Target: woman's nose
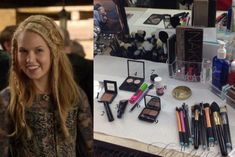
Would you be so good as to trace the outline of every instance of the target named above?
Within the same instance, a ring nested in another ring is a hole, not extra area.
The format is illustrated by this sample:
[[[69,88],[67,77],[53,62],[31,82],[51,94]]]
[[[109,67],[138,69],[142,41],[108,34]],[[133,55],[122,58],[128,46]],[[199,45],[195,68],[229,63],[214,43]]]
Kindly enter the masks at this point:
[[[35,60],[35,56],[33,52],[31,51],[30,51],[27,56],[26,61],[26,63],[30,63],[34,61]]]

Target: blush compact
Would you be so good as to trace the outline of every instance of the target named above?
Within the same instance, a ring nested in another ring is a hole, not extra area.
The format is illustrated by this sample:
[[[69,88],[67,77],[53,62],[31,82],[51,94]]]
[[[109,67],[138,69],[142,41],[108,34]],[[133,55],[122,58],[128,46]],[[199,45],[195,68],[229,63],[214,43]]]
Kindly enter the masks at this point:
[[[145,76],[145,65],[143,61],[129,60],[127,60],[127,66],[128,76],[123,82],[119,88],[121,90],[129,91],[134,92],[136,92],[142,84],[144,82]]]
[[[147,94],[144,98],[145,107],[139,115],[138,118],[141,120],[149,122],[155,122],[157,117],[158,117],[159,114],[161,109],[161,105],[160,98],[155,96],[148,95]],[[150,97],[150,100],[146,103],[147,100],[145,99],[149,99]]]
[[[104,87],[105,91],[101,97],[99,101],[100,102],[108,102],[109,104],[112,103],[112,102],[116,96],[117,94],[117,85],[116,81],[104,80]]]

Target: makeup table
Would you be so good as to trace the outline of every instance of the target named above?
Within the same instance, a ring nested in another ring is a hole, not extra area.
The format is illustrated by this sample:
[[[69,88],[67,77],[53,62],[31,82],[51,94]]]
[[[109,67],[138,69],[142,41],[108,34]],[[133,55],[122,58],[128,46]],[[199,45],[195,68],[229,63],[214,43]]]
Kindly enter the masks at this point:
[[[168,86],[163,96],[160,96],[161,100],[161,110],[157,119],[159,123],[150,123],[137,119],[144,106],[143,100],[140,103],[140,107],[130,112],[129,111],[132,105],[128,104],[124,114],[123,113],[122,119],[117,119],[117,105],[121,99],[129,99],[133,94],[133,92],[122,91],[118,89],[118,93],[116,97],[110,105],[115,121],[109,122],[107,116],[104,112],[105,111],[103,103],[99,103],[98,99],[94,98],[94,139],[131,148],[158,155],[165,156],[170,153],[176,153],[172,156],[182,156],[182,153],[189,153],[192,155],[200,156],[202,157],[208,155],[208,157],[215,156],[220,153],[218,144],[214,147],[210,147],[210,151],[202,151],[201,147],[195,152],[191,144],[189,148],[185,148],[181,153],[181,148],[179,142],[179,137],[177,129],[177,125],[175,108],[181,106],[184,102],[190,107],[196,103],[204,102],[211,103],[214,101],[221,105],[227,104],[208,89],[208,85],[194,82],[185,82],[168,77],[168,65],[163,63],[158,63],[149,61],[145,61],[145,80],[150,86],[150,73],[153,71],[163,78],[162,83]],[[117,86],[118,88],[127,77],[127,59],[123,58],[104,55],[97,55],[94,59],[94,80],[97,81],[109,80],[113,81],[117,81]],[[175,87],[182,85],[190,87],[193,95],[184,101],[174,99],[171,93]],[[227,105],[228,114],[230,125],[230,129],[232,137],[233,147],[235,143],[235,121],[231,120],[235,118],[235,110],[231,106]],[[153,88],[148,94],[156,95]],[[96,96],[97,87],[95,85],[94,90],[94,96]],[[104,93],[104,88],[100,93],[99,97]]]

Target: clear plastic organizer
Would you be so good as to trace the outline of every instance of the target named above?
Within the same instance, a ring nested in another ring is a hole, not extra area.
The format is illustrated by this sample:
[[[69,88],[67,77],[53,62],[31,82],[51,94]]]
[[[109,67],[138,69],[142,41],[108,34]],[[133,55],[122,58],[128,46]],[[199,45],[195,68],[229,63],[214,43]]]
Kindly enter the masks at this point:
[[[203,82],[205,83],[211,80],[211,61],[204,58],[202,62],[191,62],[179,60],[175,60],[172,64],[169,64],[169,73],[170,77],[180,80],[184,81],[195,82]]]
[[[222,88],[222,90],[221,90],[216,87],[210,82],[208,83],[210,91],[221,98],[222,100],[226,101],[226,103],[233,107],[235,110],[235,87],[233,86],[231,86],[227,85]]]
[[[219,89],[213,85],[212,84],[211,80],[212,76],[212,65],[211,61],[207,59],[203,59],[203,61],[201,62],[189,62],[180,60],[176,60],[171,64],[169,64],[169,76],[175,79],[185,81],[196,82],[200,82],[206,85],[208,85],[209,90],[213,93],[218,96],[228,104],[235,108],[235,86],[230,86],[228,85],[223,87],[222,90]]]
[[[227,90],[226,97],[226,103],[230,105],[235,109],[235,86],[231,87]]]

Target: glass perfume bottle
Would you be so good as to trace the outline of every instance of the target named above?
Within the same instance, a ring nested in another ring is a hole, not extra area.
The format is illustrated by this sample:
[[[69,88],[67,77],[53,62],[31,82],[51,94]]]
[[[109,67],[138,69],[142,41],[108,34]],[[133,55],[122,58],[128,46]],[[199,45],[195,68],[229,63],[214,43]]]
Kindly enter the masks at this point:
[[[217,57],[216,55],[213,59],[213,63],[212,80],[212,84],[217,88],[220,90],[222,90],[222,87],[227,84],[229,69],[229,61],[226,60],[226,49],[224,48],[224,44],[221,44],[220,47],[217,52]]]
[[[160,77],[156,77],[154,80],[155,85],[156,89],[156,93],[158,96],[162,96],[164,93],[164,86],[162,84],[162,78]]]
[[[207,82],[211,81],[211,68],[212,70],[211,66],[212,68],[211,60],[205,60],[207,59],[203,60],[203,63],[202,76],[201,82],[204,83],[209,83]]]

